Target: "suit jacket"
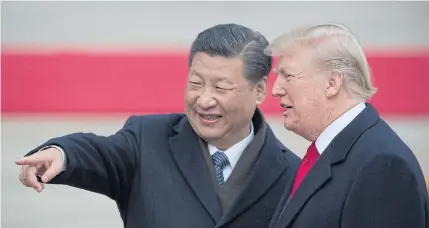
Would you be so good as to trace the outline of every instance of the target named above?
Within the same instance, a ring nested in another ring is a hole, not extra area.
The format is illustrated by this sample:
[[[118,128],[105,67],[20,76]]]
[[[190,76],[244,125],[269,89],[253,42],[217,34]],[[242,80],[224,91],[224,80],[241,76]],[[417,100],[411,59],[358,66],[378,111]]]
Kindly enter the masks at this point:
[[[207,144],[203,139],[199,138],[199,140],[203,156],[207,166],[208,171],[212,178],[214,188],[215,188],[220,205],[222,214],[227,213],[232,207],[235,199],[246,187],[246,179],[242,177],[250,173],[260,153],[265,141],[267,129],[267,125],[261,115],[257,114],[253,119],[254,131],[254,135],[253,139],[243,151],[242,154],[245,155],[240,157],[231,174],[221,188],[219,183],[210,153]]]
[[[428,227],[428,195],[423,174],[418,162],[413,153],[407,146],[379,116],[376,111],[369,103],[367,106],[347,127],[336,136],[306,176],[292,198],[288,197],[288,193],[283,197],[270,225],[273,228],[381,228],[421,228]]]
[[[56,145],[63,148],[67,156],[66,170],[48,183],[68,185],[102,194],[116,201],[125,228],[179,228],[248,227],[268,227],[271,218],[284,191],[290,191],[299,164],[300,158],[282,145],[267,125],[264,143],[250,172],[243,174],[241,183],[244,187],[232,204],[231,208],[222,214],[216,191],[203,156],[198,137],[185,115],[181,114],[132,116],[126,122],[123,128],[113,135],[106,137],[88,133],[76,133],[52,139],[32,150],[31,154],[48,145]],[[253,120],[263,119],[258,109]]]

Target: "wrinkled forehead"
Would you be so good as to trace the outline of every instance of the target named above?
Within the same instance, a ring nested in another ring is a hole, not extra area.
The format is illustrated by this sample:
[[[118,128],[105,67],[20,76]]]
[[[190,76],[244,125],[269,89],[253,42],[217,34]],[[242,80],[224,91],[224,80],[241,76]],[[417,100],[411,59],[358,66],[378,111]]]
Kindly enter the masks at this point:
[[[311,66],[313,55],[314,54],[309,47],[301,46],[297,46],[283,51],[278,55],[274,70],[276,74],[280,73],[282,71],[292,74],[301,72],[305,69]]]
[[[220,80],[221,79],[237,80],[238,78],[243,76],[243,66],[242,62],[240,58],[229,58],[218,56],[210,56],[204,53],[198,53],[194,58],[190,70],[190,75],[195,75],[201,77],[212,77]]]

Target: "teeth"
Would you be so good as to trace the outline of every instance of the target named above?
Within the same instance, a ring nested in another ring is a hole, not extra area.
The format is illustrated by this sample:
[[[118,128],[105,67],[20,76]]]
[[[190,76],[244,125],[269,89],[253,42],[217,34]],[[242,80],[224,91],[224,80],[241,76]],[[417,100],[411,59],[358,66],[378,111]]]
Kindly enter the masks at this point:
[[[215,120],[221,117],[222,116],[212,115],[201,115],[204,119],[211,120]]]

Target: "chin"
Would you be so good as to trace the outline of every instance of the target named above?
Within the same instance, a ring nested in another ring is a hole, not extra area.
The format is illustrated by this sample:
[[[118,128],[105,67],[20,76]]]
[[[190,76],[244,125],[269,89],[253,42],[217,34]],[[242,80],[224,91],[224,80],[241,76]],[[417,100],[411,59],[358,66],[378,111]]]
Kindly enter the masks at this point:
[[[221,138],[222,138],[223,135],[222,132],[220,132],[216,130],[212,130],[204,129],[204,127],[200,128],[200,126],[197,131],[199,136],[205,140],[208,141],[215,141]]]
[[[293,131],[295,128],[296,124],[291,122],[287,120],[284,120],[284,128],[289,131]]]

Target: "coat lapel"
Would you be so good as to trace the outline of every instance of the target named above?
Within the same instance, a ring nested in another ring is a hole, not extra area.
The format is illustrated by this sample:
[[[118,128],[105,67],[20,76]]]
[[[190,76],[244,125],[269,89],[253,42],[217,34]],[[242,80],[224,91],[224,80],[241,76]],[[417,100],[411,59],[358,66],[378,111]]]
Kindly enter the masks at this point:
[[[187,118],[185,116],[174,128],[178,133],[170,138],[170,144],[172,153],[181,172],[188,183],[205,208],[212,217],[215,222],[218,221],[221,216],[221,210],[213,184],[204,160],[198,140],[198,136],[192,128]]]
[[[279,227],[287,227],[293,219],[312,195],[330,179],[331,175],[331,169],[329,156],[321,156],[319,159],[304,179],[295,193],[293,197],[286,201],[286,205],[284,206],[283,210],[280,214],[281,219],[279,219]],[[325,155],[325,151],[323,155]]]
[[[374,108],[370,104],[366,104],[367,107],[344,129],[335,137],[306,176],[297,190],[293,197],[286,201],[286,203],[279,217],[278,222],[274,227],[279,227],[283,228],[288,227],[308,200],[331,178],[331,167],[344,161],[351,148],[358,138],[369,128],[375,124],[380,119]]]
[[[252,170],[249,175],[245,176],[245,186],[235,202],[220,220],[216,227],[220,227],[233,220],[234,219],[259,199],[278,179],[285,170],[287,166],[287,160],[282,150],[278,145],[277,140],[269,127],[267,127],[265,142]]]

